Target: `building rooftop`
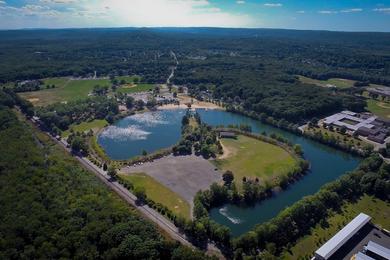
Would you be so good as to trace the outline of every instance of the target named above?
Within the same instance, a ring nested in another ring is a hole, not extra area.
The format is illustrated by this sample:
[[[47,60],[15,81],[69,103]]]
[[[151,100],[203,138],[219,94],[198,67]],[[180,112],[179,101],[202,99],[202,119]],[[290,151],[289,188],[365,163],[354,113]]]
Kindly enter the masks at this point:
[[[387,248],[372,241],[369,241],[366,247],[365,246],[365,250],[370,252],[385,259],[390,259],[390,249]]]
[[[316,257],[320,259],[328,259],[356,233],[366,224],[371,220],[371,217],[363,213],[361,213],[356,217],[342,229],[315,252]]]

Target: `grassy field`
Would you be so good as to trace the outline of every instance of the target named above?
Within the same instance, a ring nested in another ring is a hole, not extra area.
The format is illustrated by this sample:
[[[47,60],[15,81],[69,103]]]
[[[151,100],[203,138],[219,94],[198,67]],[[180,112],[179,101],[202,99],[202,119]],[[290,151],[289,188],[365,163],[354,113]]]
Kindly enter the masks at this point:
[[[153,84],[144,84],[140,83],[142,84],[132,85],[123,85],[119,88],[118,89],[119,92],[130,94],[133,93],[142,92],[146,92],[150,90],[153,90],[154,86]]]
[[[188,203],[177,194],[172,191],[161,184],[151,177],[143,173],[135,173],[137,174],[126,175],[122,174],[121,177],[132,183],[136,187],[144,187],[146,191],[147,197],[154,201],[162,204],[168,208],[177,215],[185,217],[185,218],[190,219],[190,207]]]
[[[36,106],[45,106],[57,102],[72,101],[84,98],[86,98],[92,90],[95,85],[108,86],[112,85],[108,79],[101,79],[79,80],[74,80],[63,78],[52,78],[44,80],[45,84],[55,84],[57,88],[51,89],[44,89],[40,91],[20,93],[22,97],[29,100]]]
[[[296,160],[285,150],[277,146],[241,135],[236,139],[221,139],[221,142],[224,148],[225,155],[215,161],[216,166],[224,171],[231,170],[234,174],[237,185],[240,184],[243,177],[258,177],[260,180],[273,182],[279,176],[287,174],[296,164]]]
[[[306,77],[302,76],[298,76],[300,81],[304,83],[317,85],[322,87],[326,87],[327,84],[334,85],[339,88],[348,88],[353,87],[353,86],[356,81],[344,79],[334,78],[326,80],[319,80],[313,79]]]
[[[115,78],[119,81],[120,81],[124,80],[127,84],[134,83],[134,79],[138,78],[139,81],[141,81],[141,77],[139,76],[135,76],[135,75],[133,76],[120,76]]]
[[[371,99],[368,99],[367,101],[367,105],[366,109],[372,113],[382,118],[390,119],[390,103],[385,102]]]
[[[69,129],[66,131],[62,132],[61,136],[64,137],[66,137],[70,135],[70,129],[73,129],[74,132],[81,132],[89,131],[91,128],[94,132],[95,133],[102,128],[108,125],[108,122],[105,120],[96,120],[98,119],[88,122],[83,122],[79,124],[75,125],[71,125]]]
[[[332,212],[327,221],[330,227],[324,228],[319,224],[314,228],[312,230],[311,234],[306,236],[301,239],[292,247],[290,252],[285,252],[282,259],[309,259],[318,248],[335,234],[361,212],[368,214],[372,217],[372,222],[388,229],[390,228],[390,203],[380,200],[367,195],[362,197],[355,203],[348,203],[343,206],[341,213]]]

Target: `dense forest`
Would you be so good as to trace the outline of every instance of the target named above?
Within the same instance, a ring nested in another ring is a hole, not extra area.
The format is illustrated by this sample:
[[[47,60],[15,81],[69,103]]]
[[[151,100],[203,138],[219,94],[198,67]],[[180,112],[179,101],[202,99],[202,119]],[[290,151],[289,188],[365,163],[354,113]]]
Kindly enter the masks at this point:
[[[0,259],[7,259],[74,259],[202,259],[206,257],[201,253],[181,246],[175,242],[166,240],[153,225],[141,217],[134,209],[129,207],[100,183],[94,176],[78,166],[76,161],[51,142],[42,134],[30,128],[28,124],[19,121],[14,112],[3,105],[8,105],[3,97],[0,112],[0,179]]]
[[[364,110],[365,102],[347,91],[336,91],[301,83],[296,76],[297,74],[319,79],[338,77],[379,84],[390,85],[390,35],[385,33],[350,33],[283,30],[194,28],[180,29],[169,28],[151,29],[102,29],[5,31],[0,32],[0,82],[6,82],[30,79],[39,79],[51,76],[64,76],[85,77],[100,76],[138,74],[148,83],[165,83],[175,63],[170,51],[175,53],[179,62],[173,81],[174,84],[189,86],[190,94],[201,97],[202,92],[210,92],[213,98],[236,104],[258,113],[263,112],[269,116],[294,122],[331,113],[341,109]]]

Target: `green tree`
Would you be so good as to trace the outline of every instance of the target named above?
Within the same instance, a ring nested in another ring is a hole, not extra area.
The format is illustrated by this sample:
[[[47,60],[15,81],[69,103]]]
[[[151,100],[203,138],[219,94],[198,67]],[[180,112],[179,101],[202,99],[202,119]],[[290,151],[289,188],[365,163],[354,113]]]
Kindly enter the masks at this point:
[[[225,172],[222,177],[223,177],[223,180],[226,186],[230,186],[232,183],[234,179],[234,177],[233,172],[232,172],[228,170],[228,171]]]
[[[114,166],[110,165],[108,168],[107,173],[111,178],[115,179],[117,176],[117,172]]]

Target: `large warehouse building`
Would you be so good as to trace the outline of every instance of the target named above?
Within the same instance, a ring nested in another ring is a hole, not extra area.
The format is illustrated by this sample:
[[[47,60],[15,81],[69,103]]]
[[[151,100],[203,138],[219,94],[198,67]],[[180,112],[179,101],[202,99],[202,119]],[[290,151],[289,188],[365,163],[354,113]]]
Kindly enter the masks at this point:
[[[322,260],[327,260],[339,249],[353,236],[364,226],[371,220],[371,217],[363,213],[361,213],[356,217],[348,224],[321,247],[315,252],[315,259]]]

